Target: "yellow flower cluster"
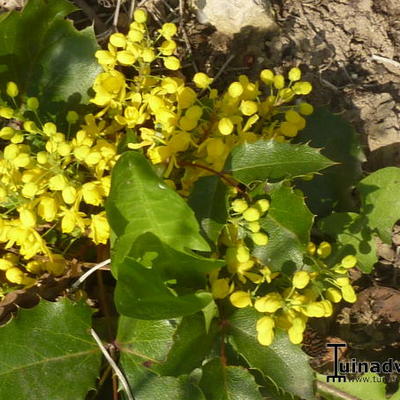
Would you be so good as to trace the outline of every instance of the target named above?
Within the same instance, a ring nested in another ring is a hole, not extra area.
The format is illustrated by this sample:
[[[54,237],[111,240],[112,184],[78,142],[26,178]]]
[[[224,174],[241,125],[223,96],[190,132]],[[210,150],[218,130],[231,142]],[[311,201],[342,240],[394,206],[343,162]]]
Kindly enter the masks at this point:
[[[37,113],[39,103],[36,98],[29,98],[17,107],[18,86],[13,82],[8,82],[6,92],[11,101],[2,100],[0,107],[0,118],[3,126],[0,130],[1,147],[0,160],[0,242],[8,252],[0,260],[0,270],[5,271],[5,278],[13,284],[29,285],[35,282],[32,275],[48,272],[58,275],[63,274],[66,262],[60,254],[54,254],[50,245],[46,242],[48,233],[54,230],[73,236],[88,235],[96,244],[108,242],[109,228],[103,207],[104,201],[110,189],[110,170],[117,160],[116,145],[106,137],[114,133],[111,127],[106,129],[104,123],[97,124],[93,115],[85,115],[85,125],[70,139],[51,122],[41,123]],[[70,112],[67,118],[69,124],[75,123],[78,117],[76,113]],[[18,256],[12,253],[18,251]]]
[[[125,128],[134,129],[138,139],[127,146],[132,149],[143,149],[151,162],[162,167],[164,177],[171,177],[183,195],[187,195],[192,185],[199,177],[221,171],[228,154],[235,145],[245,142],[253,142],[261,138],[272,138],[279,141],[289,140],[305,127],[304,115],[313,113],[312,105],[302,102],[294,106],[286,105],[297,96],[308,94],[312,89],[310,83],[301,81],[301,72],[297,67],[290,70],[287,81],[282,75],[276,75],[270,70],[262,71],[259,82],[251,82],[244,74],[223,93],[209,87],[214,79],[201,72],[195,74],[190,84],[179,77],[151,73],[154,68],[176,71],[180,68],[180,60],[173,55],[177,46],[173,39],[177,31],[175,24],[166,23],[158,31],[155,40],[151,39],[145,23],[148,15],[142,10],[137,10],[128,34],[114,33],[110,38],[107,49],[98,51],[95,55],[105,71],[97,77],[94,87],[95,95],[91,101],[103,109],[98,116],[106,114],[115,122]],[[121,73],[121,68],[128,72]]]
[[[211,290],[215,299],[223,299],[229,297],[230,303],[237,308],[254,307],[258,312],[264,315],[258,319],[256,327],[258,340],[262,345],[270,345],[273,341],[275,328],[281,328],[287,331],[291,342],[295,344],[301,343],[308,318],[312,317],[319,318],[331,316],[333,311],[332,303],[338,303],[343,299],[348,302],[355,302],[356,296],[347,274],[349,269],[356,266],[357,260],[352,254],[343,258],[340,263],[333,268],[329,268],[323,261],[332,253],[331,245],[324,241],[317,245],[311,242],[307,246],[308,257],[313,261],[315,265],[304,265],[303,269],[296,271],[291,277],[277,272],[272,272],[272,268],[265,265],[253,255],[251,249],[255,246],[268,246],[268,236],[263,232],[259,221],[268,211],[270,204],[267,199],[259,199],[252,204],[241,198],[231,200],[231,217],[221,236],[221,245],[226,246],[225,258],[226,262],[226,267],[210,275]]]

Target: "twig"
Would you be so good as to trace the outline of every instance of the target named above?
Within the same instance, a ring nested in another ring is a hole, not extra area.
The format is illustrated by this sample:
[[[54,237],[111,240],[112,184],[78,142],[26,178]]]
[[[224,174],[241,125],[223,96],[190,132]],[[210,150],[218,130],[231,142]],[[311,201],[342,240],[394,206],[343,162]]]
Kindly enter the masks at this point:
[[[111,259],[108,259],[96,265],[90,269],[79,278],[71,287],[72,290],[76,290],[91,274],[103,267],[111,263]]]
[[[218,79],[230,63],[236,56],[235,54],[231,54],[222,66],[218,72],[215,76],[213,80],[213,83]]]
[[[373,54],[371,58],[376,61],[384,63],[389,64],[395,67],[400,68],[400,62],[398,62],[394,60],[390,59],[386,57],[381,56],[374,54]]]
[[[131,0],[129,12],[129,19],[131,23],[132,21],[134,12],[136,5],[136,0]]]
[[[114,13],[113,24],[114,29],[117,30],[118,21],[119,17],[121,4],[121,0],[117,0],[116,8]]]
[[[185,43],[188,51],[190,55],[192,64],[194,69],[196,73],[200,71],[199,70],[196,63],[194,59],[192,48],[186,30],[184,26],[184,0],[179,0],[179,17],[180,15],[179,23],[180,31],[182,32]]]
[[[318,381],[316,382],[317,390],[322,394],[327,393],[333,395],[333,396],[343,400],[361,400],[361,399],[348,394],[324,382]]]
[[[101,339],[99,337],[96,332],[92,329],[90,329],[90,332],[93,337],[98,345],[103,354],[118,377],[129,400],[135,400],[128,383],[125,377],[122,372],[108,352],[102,343]]]
[[[145,4],[148,0],[142,0],[138,3],[138,7],[140,7]]]

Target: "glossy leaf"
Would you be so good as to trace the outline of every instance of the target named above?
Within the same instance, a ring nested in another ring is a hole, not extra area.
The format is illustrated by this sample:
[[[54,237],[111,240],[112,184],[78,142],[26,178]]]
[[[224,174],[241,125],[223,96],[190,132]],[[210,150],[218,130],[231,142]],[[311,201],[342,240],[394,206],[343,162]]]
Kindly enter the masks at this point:
[[[284,185],[279,185],[269,193],[271,198],[271,206],[266,215],[261,221],[262,226],[269,236],[269,243],[265,246],[257,246],[254,252],[254,255],[268,265],[275,271],[279,271],[283,268],[293,268],[298,265],[302,265],[304,251],[309,240],[310,232],[313,221],[313,216],[305,204],[302,196],[294,192],[292,188]]]
[[[10,80],[15,81],[19,87],[21,93],[39,98],[41,114],[64,115],[67,109],[73,108],[82,102],[87,102],[89,97],[87,92],[92,85],[95,77],[101,70],[93,54],[98,48],[92,26],[79,32],[73,27],[72,22],[64,18],[76,9],[71,3],[65,0],[30,0],[22,11],[13,11],[0,21],[0,81],[4,83]]]
[[[144,319],[164,319],[177,317],[185,315],[189,315],[201,310],[212,301],[212,297],[210,293],[206,292],[201,292],[178,295],[172,292],[165,282],[163,278],[157,270],[151,268],[147,268],[128,255],[118,267],[118,277],[115,292],[115,301],[118,312],[123,315],[135,318]]]
[[[220,358],[215,358],[204,365],[200,385],[207,399],[208,400],[262,400],[263,398],[260,393],[257,383],[256,383],[253,375],[245,368],[236,366],[229,366],[223,365]]]
[[[386,243],[391,244],[392,232],[393,226],[400,217],[400,168],[394,167],[386,167],[371,174],[365,178],[358,184],[357,188],[361,195],[362,199],[362,208],[361,212],[367,217],[370,229],[376,229],[381,239]]]
[[[6,325],[0,328],[0,350],[1,354],[0,373],[0,398],[17,400],[36,399],[68,400],[83,399],[88,391],[93,388],[99,373],[101,354],[100,350],[88,331],[91,326],[92,311],[85,303],[73,303],[66,299],[56,302],[48,302],[43,300],[35,307],[31,309],[20,309],[17,315]]]
[[[216,324],[211,324],[211,328],[207,333],[204,316],[201,312],[190,316],[183,317],[174,335],[174,341],[167,358],[165,362],[158,371],[163,375],[177,376],[190,373],[196,368],[200,368],[205,357],[209,353],[214,341],[217,330]]]
[[[113,250],[113,261],[112,266],[114,275],[117,276],[120,264],[124,262],[124,258],[128,255],[147,267],[156,270],[163,280],[177,279],[179,285],[183,287],[203,288],[206,282],[206,274],[215,269],[221,268],[224,264],[224,261],[202,257],[192,253],[177,250],[164,243],[153,234],[149,232],[136,238],[136,233],[129,233],[121,236],[115,243]]]
[[[140,152],[130,151],[122,155],[113,169],[111,189],[106,205],[107,214],[111,229],[119,236],[126,232],[136,236],[150,231],[163,242],[177,249],[182,250],[186,248],[204,251],[209,251],[209,246],[199,232],[200,228],[193,212],[183,199],[177,192],[167,186],[155,173],[148,161]]]
[[[335,257],[334,261],[339,262],[345,256],[351,254],[356,256],[358,261],[357,265],[364,273],[370,273],[375,263],[377,262],[376,245],[372,232],[368,225],[368,219],[364,216],[354,213],[333,213],[333,214],[321,220],[319,226],[321,231],[329,235],[336,243],[336,247],[340,247],[340,251],[336,250],[332,251],[332,257]]]
[[[199,179],[194,185],[193,190],[188,200],[189,206],[193,209],[203,231],[208,238],[215,244],[227,219],[227,208],[226,199],[228,191],[228,187],[223,183],[219,177],[215,176],[207,176]]]
[[[178,321],[173,320],[155,321],[151,321],[137,320],[121,316],[118,329],[117,342],[120,353],[120,364],[129,383],[136,400],[162,399],[169,400],[205,400],[205,398],[200,390],[185,377],[160,376],[158,370],[162,364],[166,361],[171,348],[174,343],[174,334],[177,328]]]
[[[298,396],[303,399],[310,400],[314,399],[313,388],[313,373],[308,363],[308,358],[302,351],[299,346],[293,345],[289,340],[286,334],[278,330],[273,343],[269,346],[263,346],[257,342],[255,328],[257,319],[263,316],[253,309],[247,308],[236,311],[229,320],[230,326],[229,334],[232,342],[237,351],[243,356],[251,368],[255,368],[261,371],[265,376],[269,378],[280,388],[285,391]]]
[[[319,215],[328,215],[332,210],[343,211],[350,211],[356,208],[355,201],[352,191],[362,174],[361,163],[364,159],[358,136],[354,129],[347,121],[324,108],[317,108],[311,116],[307,117],[307,125],[295,139],[296,142],[307,143],[311,146],[321,149],[321,154],[336,162],[336,164],[326,169],[320,174],[316,174],[311,181],[298,180],[296,184],[305,194],[307,204],[312,212]]]
[[[273,140],[260,140],[254,143],[245,143],[234,148],[225,165],[225,171],[231,173],[234,178],[245,184],[248,184],[254,181],[275,180],[281,180],[287,178],[292,178],[319,171],[334,164],[321,154],[318,150],[307,145],[296,145],[288,143],[280,143]]]

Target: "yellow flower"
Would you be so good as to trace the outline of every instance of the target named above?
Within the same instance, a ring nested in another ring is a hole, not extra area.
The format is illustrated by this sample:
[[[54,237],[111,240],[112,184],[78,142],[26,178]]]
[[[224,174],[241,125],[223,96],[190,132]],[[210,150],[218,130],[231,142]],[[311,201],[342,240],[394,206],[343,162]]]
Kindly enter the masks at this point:
[[[90,231],[89,236],[95,244],[106,244],[109,238],[110,232],[110,228],[106,217],[105,212],[101,212],[95,215],[91,215]]]
[[[345,256],[341,261],[341,264],[344,268],[349,269],[355,267],[357,263],[357,258],[353,255],[347,255],[349,256]]]
[[[73,204],[75,201],[77,196],[77,192],[75,188],[73,186],[67,185],[62,191],[62,197],[65,203],[68,204]]]
[[[242,199],[236,199],[232,202],[231,206],[233,210],[234,211],[238,213],[243,213],[248,207],[248,205],[246,201]]]
[[[260,312],[264,312],[273,313],[283,306],[283,302],[282,298],[280,294],[276,292],[271,292],[265,296],[257,299],[255,302],[254,306],[256,310]]]
[[[120,33],[114,33],[110,36],[109,41],[113,46],[117,47],[124,48],[126,44],[126,38],[124,34]]]
[[[224,278],[222,279],[217,279],[212,282],[211,287],[212,294],[215,299],[222,299],[224,298],[230,293],[231,289],[229,285],[229,280],[228,278]]]
[[[11,119],[12,118],[14,114],[14,110],[8,107],[0,107],[0,117],[7,119]]]
[[[199,72],[195,74],[193,78],[193,81],[198,88],[203,89],[207,88],[212,82],[214,80],[206,74],[202,72]]]
[[[101,187],[97,184],[93,182],[89,182],[82,185],[81,191],[82,190],[83,199],[85,203],[90,204],[96,206],[102,205],[103,201],[103,192]]]
[[[308,254],[313,255],[316,251],[316,246],[313,242],[309,242],[307,246],[307,250]]]
[[[285,84],[285,81],[283,75],[275,75],[274,78],[273,83],[276,89],[279,89],[277,90],[284,88]]]
[[[193,89],[190,88],[185,86],[178,89],[177,98],[178,104],[180,109],[185,109],[191,106],[195,101],[197,96]]]
[[[312,86],[310,82],[302,81],[295,83],[292,88],[295,94],[300,95],[305,95],[309,94],[312,90]]]
[[[264,316],[258,320],[256,325],[257,335],[257,340],[258,340],[260,344],[267,346],[271,345],[273,341],[274,337],[274,332],[275,322],[273,318],[268,316]]]
[[[239,82],[235,82],[231,83],[228,89],[228,94],[233,98],[237,98],[241,96],[243,94],[244,90],[244,89],[241,83]]]
[[[293,276],[292,282],[293,286],[294,287],[298,289],[302,289],[306,287],[310,281],[310,276],[308,272],[304,271],[296,271],[294,275]]]
[[[136,58],[134,54],[133,54],[129,51],[123,50],[125,51],[119,51],[117,54],[117,60],[121,65],[125,66],[129,66],[133,65],[136,61]]]
[[[49,181],[48,185],[50,190],[55,191],[62,191],[68,184],[68,182],[64,175],[59,174],[50,178]]]
[[[256,201],[255,206],[262,214],[266,212],[269,208],[270,206],[270,202],[266,199],[261,199]]]
[[[251,297],[249,293],[248,292],[240,291],[236,291],[230,295],[230,300],[233,305],[238,308],[244,308],[250,305],[251,305]]]
[[[56,217],[58,209],[58,205],[56,200],[52,197],[46,196],[42,196],[44,197],[40,197],[40,201],[39,202],[37,211],[39,216],[45,220],[46,222],[50,222],[54,220]]]
[[[268,236],[265,233],[259,232],[255,233],[253,233],[252,232],[251,237],[255,245],[259,246],[263,246],[267,245],[269,240]]]
[[[329,257],[330,253],[331,255],[332,248],[330,244],[328,242],[324,241],[320,243],[317,249],[317,253],[322,259]]]
[[[349,283],[348,285],[342,286],[341,289],[342,295],[344,300],[350,303],[354,303],[357,299],[356,295],[353,288]]]
[[[229,135],[233,132],[234,126],[230,118],[226,118],[226,117],[220,120],[218,124],[218,128],[221,134],[224,135]]]
[[[261,71],[260,75],[260,79],[267,85],[271,85],[274,81],[274,72],[268,69],[265,69]]]
[[[170,56],[173,54],[176,49],[176,42],[172,40],[166,40],[162,42],[160,47],[159,48],[161,54],[165,56]]]
[[[27,99],[27,108],[32,111],[36,111],[39,107],[39,102],[37,98],[35,97],[31,97]]]
[[[175,24],[173,23],[164,23],[161,30],[159,30],[160,34],[165,38],[168,40],[170,40],[177,32],[177,28]]]
[[[139,8],[134,11],[134,20],[139,23],[145,23],[147,20],[147,12],[145,9]]]
[[[5,271],[13,267],[14,265],[15,264],[11,261],[4,258],[0,258],[0,270]]]
[[[291,68],[289,72],[288,77],[290,81],[299,81],[301,78],[301,70],[299,68],[295,67],[293,68]]]
[[[15,82],[9,81],[6,86],[6,91],[7,95],[13,98],[17,96],[19,92],[18,87]]]
[[[37,184],[33,182],[27,182],[23,187],[21,193],[25,198],[34,198],[37,193],[39,189]]]
[[[313,106],[311,104],[307,103],[300,103],[298,106],[299,111],[302,115],[306,115],[307,116],[312,114],[314,110]]]
[[[250,116],[256,113],[258,109],[257,103],[253,101],[245,100],[243,100],[240,105],[240,111],[241,111],[243,115]]]
[[[11,268],[6,270],[6,278],[9,282],[21,285],[21,284],[25,284],[27,276],[18,267],[13,267]]]
[[[334,288],[328,288],[325,293],[327,299],[333,302],[334,303],[338,303],[341,301],[342,297],[340,291]]]
[[[165,67],[170,70],[174,70],[174,71],[179,69],[181,65],[179,59],[173,56],[169,56],[169,57],[164,58],[163,62]]]
[[[35,213],[31,210],[27,208],[23,207],[23,208],[18,209],[19,213],[20,220],[23,226],[27,228],[32,228],[36,226],[36,217]]]
[[[260,213],[257,208],[251,207],[250,207],[243,212],[243,217],[246,221],[251,222],[258,221],[260,218]]]

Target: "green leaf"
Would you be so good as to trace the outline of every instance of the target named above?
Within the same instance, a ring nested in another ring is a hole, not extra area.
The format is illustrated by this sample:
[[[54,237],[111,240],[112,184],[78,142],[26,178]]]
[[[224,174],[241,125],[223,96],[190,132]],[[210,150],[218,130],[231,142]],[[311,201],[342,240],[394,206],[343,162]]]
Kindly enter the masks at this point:
[[[173,336],[176,330],[177,322],[173,320],[153,321],[136,320],[131,318],[124,317],[120,317],[117,337],[117,341],[120,353],[120,364],[126,376],[131,387],[136,400],[164,399],[169,400],[206,400],[201,392],[196,386],[189,382],[186,377],[170,377],[158,375],[158,370],[162,364],[166,361],[169,352],[174,342]]]
[[[321,215],[327,215],[334,209],[338,211],[349,211],[355,209],[354,198],[352,192],[355,185],[362,176],[361,162],[364,160],[357,133],[348,122],[324,108],[318,108],[311,116],[307,117],[307,126],[294,141],[309,143],[312,147],[321,148],[321,154],[338,163],[324,170],[322,175],[318,174],[310,181],[297,180],[296,185],[306,194],[306,203],[314,214]]]
[[[204,365],[202,377],[200,382],[200,386],[208,400],[262,400],[263,398],[260,393],[258,387],[252,374],[246,368],[235,366],[227,366],[223,365],[220,358],[215,358]]]
[[[361,195],[362,199],[362,212],[368,219],[369,225],[371,229],[376,229],[381,239],[388,244],[392,244],[392,232],[393,226],[400,217],[400,168],[394,167],[386,167],[371,174],[360,182],[357,188]]]
[[[206,333],[206,329],[204,317],[202,313],[198,313],[193,315],[183,318],[174,335],[174,343],[170,350],[166,361],[158,371],[163,375],[176,376],[188,374],[196,368],[201,367],[201,363],[209,352],[213,344],[217,330],[216,324],[212,324],[211,329]]]
[[[178,285],[183,287],[204,288],[206,281],[206,275],[213,270],[220,268],[224,265],[224,261],[202,257],[192,253],[179,251],[171,247],[164,243],[153,234],[149,232],[136,238],[136,233],[131,233],[125,234],[118,238],[114,245],[113,252],[113,274],[118,277],[119,264],[124,262],[124,258],[128,255],[147,267],[156,270],[160,276],[164,281],[175,279],[178,281]]]
[[[332,239],[337,242],[335,248],[340,247],[332,252],[332,256],[335,262],[339,262],[344,256],[351,254],[356,256],[358,261],[358,265],[363,272],[368,273],[372,271],[374,265],[378,260],[376,252],[376,244],[371,231],[368,225],[368,221],[365,216],[354,213],[333,213],[333,214],[321,220],[319,224],[321,231],[331,236]]]
[[[12,11],[0,23],[0,81],[4,83],[10,80],[15,81],[23,94],[39,97],[41,114],[64,115],[66,111],[89,99],[87,91],[92,85],[95,77],[101,70],[93,54],[98,48],[92,26],[79,32],[73,27],[72,22],[64,18],[76,9],[71,3],[65,0],[30,0],[22,12]]]
[[[303,399],[310,400],[314,399],[313,388],[313,372],[308,363],[308,358],[302,351],[300,347],[292,344],[289,340],[286,334],[279,330],[276,333],[274,341],[271,346],[263,346],[259,344],[256,338],[256,322],[262,315],[250,308],[235,311],[229,321],[230,325],[229,331],[231,340],[235,348],[245,359],[251,368],[259,369],[265,376],[269,378],[280,388],[285,391],[298,396]]]
[[[189,315],[201,310],[212,301],[212,297],[210,293],[206,292],[201,292],[179,295],[175,294],[167,285],[157,270],[146,267],[127,255],[124,260],[118,267],[118,277],[115,292],[115,302],[117,309],[120,314],[135,318],[144,319],[164,319],[177,317],[185,315]]]
[[[207,176],[199,179],[195,184],[192,192],[188,200],[189,206],[193,209],[203,231],[208,238],[215,244],[227,219],[228,214],[226,200],[228,192],[228,187],[223,183],[219,177],[215,176]]]
[[[69,400],[78,400],[83,399],[88,391],[94,387],[96,379],[99,373],[101,353],[96,343],[88,332],[91,326],[92,311],[85,303],[73,303],[66,299],[56,302],[48,302],[43,300],[35,307],[31,309],[20,309],[17,315],[6,325],[0,328],[0,350],[1,354],[0,373],[0,398],[17,400],[36,399]]]
[[[324,384],[317,386],[317,391],[328,400],[338,400],[347,399],[349,395],[354,396],[355,399],[364,400],[387,400],[386,393],[385,384],[379,380],[383,379],[378,375],[374,373],[368,373],[354,379],[356,381],[338,382],[332,382],[326,383],[326,375],[317,374],[317,380]],[[391,396],[390,400],[395,400],[395,398]]]
[[[254,252],[254,255],[268,265],[275,271],[279,271],[283,268],[292,268],[299,265],[302,265],[304,252],[309,241],[310,233],[313,221],[313,216],[305,204],[302,196],[294,192],[291,187],[283,185],[279,185],[269,193],[271,198],[271,206],[266,216],[261,221],[262,228],[268,233],[269,241],[266,246],[257,246]]]
[[[254,143],[245,143],[234,148],[229,157],[225,166],[225,171],[231,173],[234,178],[245,184],[260,180],[281,180],[287,178],[292,178],[316,172],[334,164],[324,156],[320,154],[319,150],[312,148],[307,145],[297,145],[289,143],[280,143],[273,140],[261,140]]]
[[[210,251],[209,246],[199,232],[200,228],[193,212],[183,199],[174,190],[170,188],[157,176],[149,163],[143,155],[135,151],[129,151],[122,155],[113,169],[110,195],[106,203],[106,210],[111,229],[119,236],[126,232],[138,236],[147,232],[152,232],[163,242],[174,248],[181,250],[186,248],[203,251]]]

